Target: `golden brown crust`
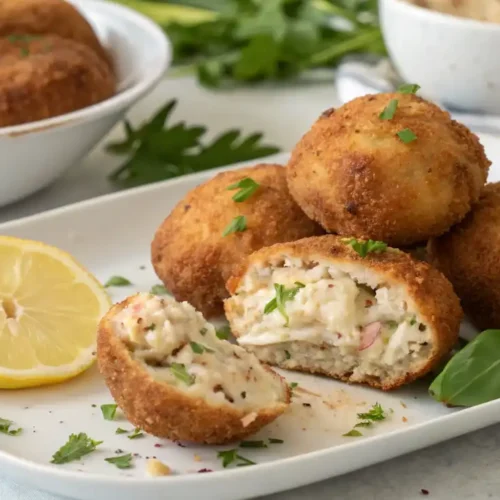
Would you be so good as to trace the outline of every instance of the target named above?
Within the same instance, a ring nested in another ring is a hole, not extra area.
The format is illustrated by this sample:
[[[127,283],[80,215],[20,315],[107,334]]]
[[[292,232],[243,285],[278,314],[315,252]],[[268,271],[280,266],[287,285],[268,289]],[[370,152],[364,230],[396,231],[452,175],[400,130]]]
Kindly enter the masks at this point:
[[[88,47],[79,43],[53,35],[34,38],[0,38],[0,127],[16,125],[40,120],[60,115],[90,106],[111,97],[115,91],[115,78],[106,64]]]
[[[111,61],[110,57],[102,46],[90,24],[74,6],[63,0],[2,0],[0,7],[0,38],[15,34],[20,35],[55,35],[78,42],[87,46],[91,49],[104,61],[109,65]]]
[[[433,333],[433,348],[426,362],[417,371],[408,373],[403,377],[383,382],[374,378],[368,378],[360,382],[385,390],[390,390],[412,381],[428,373],[447,354],[457,341],[460,324],[463,315],[458,298],[449,282],[442,274],[427,263],[413,259],[410,255],[395,249],[390,249],[383,253],[370,253],[363,259],[348,245],[342,242],[343,238],[331,235],[307,238],[295,242],[275,245],[255,252],[248,258],[246,263],[238,268],[233,277],[228,280],[227,286],[230,293],[234,295],[249,266],[255,263],[266,263],[273,258],[281,254],[309,261],[322,261],[358,263],[387,279],[391,284],[400,284],[404,285],[408,295],[412,298],[422,318]],[[300,366],[293,369],[335,377],[335,375],[322,370],[306,369]],[[225,301],[226,315],[231,324],[234,313],[231,306],[231,301]],[[291,363],[284,359],[277,364],[283,368],[292,368]],[[349,373],[336,378],[346,381],[351,381]],[[237,337],[243,333],[232,327],[232,333]],[[250,349],[258,355],[259,348]],[[267,363],[271,360],[259,358]]]
[[[329,232],[384,241],[394,246],[410,245],[441,234],[463,218],[477,200],[487,177],[490,164],[477,137],[462,125],[452,120],[448,114],[436,106],[414,95],[394,94],[378,94],[360,97],[335,110],[323,114],[295,147],[288,165],[288,184],[292,195],[309,217],[318,222]],[[381,120],[378,116],[392,99],[397,99],[400,103],[392,120]],[[416,140],[405,145],[395,134],[406,128],[411,129],[417,136]]]
[[[286,382],[276,373],[269,369],[272,374],[281,379],[287,396],[282,404],[274,407],[257,411],[255,419],[245,427],[241,419],[250,413],[228,406],[216,407],[199,398],[190,397],[174,387],[164,382],[154,380],[149,373],[134,360],[126,346],[113,331],[111,319],[133,299],[129,298],[113,306],[101,321],[98,329],[97,346],[97,357],[99,369],[115,401],[132,424],[155,436],[168,439],[211,444],[222,444],[243,439],[255,433],[281,415],[286,409],[290,400],[290,393]]]
[[[430,261],[448,277],[461,300],[466,313],[479,329],[500,328],[500,183],[493,183],[486,186],[478,204],[461,223],[455,226],[446,234],[429,242],[428,250]]]
[[[307,217],[289,195],[286,180],[285,170],[281,165],[259,164],[253,167],[223,172],[190,191],[165,220],[156,232],[151,249],[153,265],[157,274],[177,300],[189,302],[207,317],[219,315],[223,313],[222,300],[228,295],[224,283],[231,275],[233,266],[257,249],[279,242],[291,241],[323,232],[320,227]],[[227,190],[228,186],[249,176],[261,186],[247,201],[237,203],[232,200],[235,190]],[[233,218],[240,215],[246,216],[247,230],[223,237],[222,233]]]

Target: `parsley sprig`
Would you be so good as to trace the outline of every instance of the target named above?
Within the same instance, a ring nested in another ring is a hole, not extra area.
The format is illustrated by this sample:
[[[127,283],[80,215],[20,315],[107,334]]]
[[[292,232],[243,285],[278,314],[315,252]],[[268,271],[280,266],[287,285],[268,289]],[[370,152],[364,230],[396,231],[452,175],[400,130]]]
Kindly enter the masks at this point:
[[[363,435],[357,428],[364,428],[371,427],[374,422],[381,421],[386,419],[387,415],[379,403],[375,403],[372,407],[368,412],[360,413],[357,414],[359,421],[351,430],[342,436],[349,437],[359,437]]]
[[[267,303],[264,309],[264,314],[268,314],[272,312],[277,309],[280,313],[285,319],[285,326],[289,326],[289,317],[286,311],[285,304],[289,301],[293,300],[301,288],[305,287],[304,283],[295,282],[295,287],[287,289],[284,285],[275,283],[274,285],[276,297]]]
[[[16,429],[11,429],[11,426],[15,424],[11,421],[6,419],[0,418],[0,433],[5,434],[11,436],[15,436],[19,435],[22,431],[21,427]]]
[[[347,245],[351,246],[363,259],[370,253],[382,253],[386,251],[389,245],[381,241],[367,240],[358,240],[354,238],[344,239],[343,242]]]
[[[127,469],[132,467],[132,458],[133,460],[132,454],[128,454],[114,457],[106,458],[105,457],[105,461],[116,466],[117,468],[122,469]]]
[[[222,234],[223,238],[233,233],[242,232],[247,229],[247,222],[245,216],[240,215],[233,218],[231,222],[227,225]]]
[[[129,155],[120,167],[110,175],[110,180],[122,187],[130,187],[155,182],[238,162],[250,160],[270,155],[279,151],[278,147],[262,144],[262,133],[255,133],[244,137],[239,130],[234,129],[226,131],[210,142],[203,140],[207,130],[204,126],[187,124],[182,122],[171,125],[168,122],[177,101],[174,99],[165,104],[151,119],[137,128],[133,127],[128,121],[124,122],[126,136],[124,140],[108,144],[107,151],[119,155]]]
[[[246,201],[250,197],[254,194],[259,187],[258,183],[252,179],[247,177],[227,187],[227,190],[233,190],[238,189],[238,191],[233,195],[232,199],[238,203]]]
[[[105,404],[100,407],[104,419],[112,421],[115,417],[117,409],[117,405],[115,404]]]
[[[184,364],[180,363],[174,363],[176,362],[170,364],[170,370],[175,377],[184,383],[189,386],[193,385],[195,381],[195,376],[188,373]]]
[[[53,455],[51,463],[56,464],[62,464],[77,460],[86,455],[95,451],[98,445],[102,444],[103,441],[96,441],[90,438],[84,433],[76,434],[71,434],[68,441]]]
[[[217,457],[222,459],[222,464],[225,469],[230,465],[234,463],[238,467],[252,465],[256,463],[238,454],[238,449],[229,449],[231,450],[219,451]]]

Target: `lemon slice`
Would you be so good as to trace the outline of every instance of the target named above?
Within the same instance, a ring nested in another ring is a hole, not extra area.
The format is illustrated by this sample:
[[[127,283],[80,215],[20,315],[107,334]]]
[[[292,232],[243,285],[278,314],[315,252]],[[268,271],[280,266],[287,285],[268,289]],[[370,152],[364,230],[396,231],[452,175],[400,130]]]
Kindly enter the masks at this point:
[[[85,370],[95,361],[97,323],[110,307],[110,299],[100,283],[71,256],[62,250],[39,242],[11,237],[0,236],[0,389],[9,389],[29,387],[59,382],[73,377]]]

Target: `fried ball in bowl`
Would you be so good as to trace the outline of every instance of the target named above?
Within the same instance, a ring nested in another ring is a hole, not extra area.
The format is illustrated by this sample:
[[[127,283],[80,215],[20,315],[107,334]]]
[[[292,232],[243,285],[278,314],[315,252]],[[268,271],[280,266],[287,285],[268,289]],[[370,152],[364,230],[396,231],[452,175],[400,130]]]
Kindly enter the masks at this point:
[[[192,190],[177,205],[156,232],[151,249],[153,265],[158,276],[178,300],[187,301],[209,318],[223,313],[222,300],[229,295],[224,284],[231,275],[233,266],[257,249],[279,242],[293,241],[304,237],[323,233],[321,228],[307,217],[293,200],[287,190],[285,169],[281,166],[272,164],[260,164],[253,167],[223,172]],[[252,186],[252,181],[258,185],[255,190],[235,187],[241,180]],[[239,203],[232,199],[242,193]]]
[[[393,246],[408,246],[442,234],[464,217],[478,199],[486,180],[490,164],[477,137],[464,126],[452,120],[447,112],[413,94],[394,93],[362,96],[336,109],[326,111],[298,143],[293,152],[287,170],[290,193],[309,217],[318,222],[329,232],[384,241]],[[381,119],[380,114],[392,102],[390,110],[397,99],[397,106],[391,119]]]
[[[228,282],[231,298],[225,300],[226,315],[239,344],[256,355],[262,362],[288,369],[320,374],[352,383],[361,383],[385,390],[395,389],[424,375],[437,366],[457,341],[462,314],[460,303],[449,281],[429,264],[418,261],[402,251],[380,245],[364,255],[362,250],[368,242],[329,235],[270,246],[253,253]]]
[[[464,310],[475,325],[481,329],[500,328],[500,183],[487,184],[484,190],[479,202],[463,221],[441,237],[430,240],[428,246],[428,251],[430,262],[443,272],[452,283],[456,292],[461,299]]]
[[[115,92],[115,78],[107,64],[89,48],[79,43],[53,35],[41,36],[21,36],[0,38],[0,127],[4,127],[41,120],[71,112],[97,103],[113,96]]]
[[[111,59],[101,44],[92,27],[82,14],[71,4],[63,0],[3,0],[0,4],[0,37],[16,35],[55,35],[82,43],[90,48],[105,61],[109,64]]]
[[[276,373],[261,364],[255,356],[241,348],[217,337],[214,326],[206,322],[202,315],[187,303],[179,303],[170,297],[160,297],[148,294],[137,294],[114,306],[101,321],[98,331],[97,354],[99,368],[114,398],[129,420],[136,426],[158,437],[202,443],[219,444],[242,439],[256,432],[282,414],[290,402],[289,385]]]

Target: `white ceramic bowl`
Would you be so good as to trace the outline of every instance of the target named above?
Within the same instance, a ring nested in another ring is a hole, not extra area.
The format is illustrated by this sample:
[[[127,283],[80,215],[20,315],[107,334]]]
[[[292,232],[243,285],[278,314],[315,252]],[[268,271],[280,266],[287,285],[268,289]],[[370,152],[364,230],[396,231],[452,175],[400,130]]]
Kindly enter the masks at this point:
[[[171,45],[161,29],[150,20],[128,8],[101,0],[71,0],[93,26],[102,43],[112,55],[117,73],[118,91],[116,95],[102,102],[84,109],[45,120],[9,127],[0,128],[0,206],[19,200],[52,183],[71,166],[82,160],[97,143],[122,119],[129,108],[156,85],[164,74],[171,61]]]
[[[477,112],[500,114],[500,25],[443,14],[397,0],[379,0],[380,15],[383,34],[388,51],[397,70],[405,81],[421,85],[420,94],[445,106],[459,110]]]

